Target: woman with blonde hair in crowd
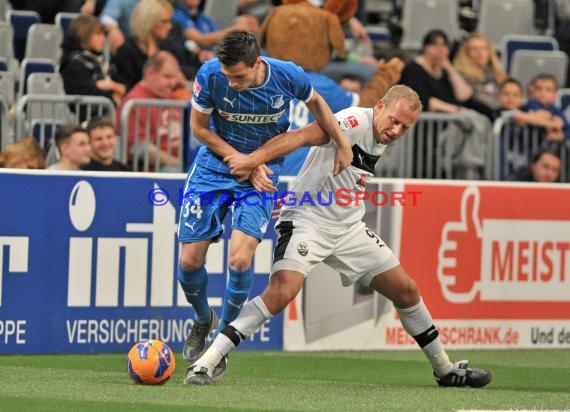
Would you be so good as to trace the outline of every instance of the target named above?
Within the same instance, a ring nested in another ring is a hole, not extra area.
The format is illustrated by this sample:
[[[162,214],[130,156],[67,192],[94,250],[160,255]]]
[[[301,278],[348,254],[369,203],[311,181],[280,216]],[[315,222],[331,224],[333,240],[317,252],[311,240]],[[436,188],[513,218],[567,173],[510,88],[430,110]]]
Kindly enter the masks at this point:
[[[471,33],[462,43],[459,48],[454,59],[453,63],[458,72],[464,77],[474,90],[473,98],[484,104],[492,110],[496,110],[500,105],[498,98],[499,86],[507,78],[507,74],[494,50],[490,41],[487,37],[479,33]]]
[[[7,146],[4,151],[0,153],[0,168],[34,169],[45,169],[45,156],[43,151],[35,139],[30,137],[21,139]]]
[[[141,0],[134,8],[131,17],[131,35],[127,40],[118,50],[115,56],[114,61],[117,71],[115,80],[124,84],[128,92],[142,77],[144,65],[148,58],[161,50],[166,50],[173,54],[182,68],[195,65],[189,52],[185,49],[183,37],[172,33],[172,17],[174,9],[171,3],[167,0]],[[186,85],[186,80],[181,72],[180,83]]]

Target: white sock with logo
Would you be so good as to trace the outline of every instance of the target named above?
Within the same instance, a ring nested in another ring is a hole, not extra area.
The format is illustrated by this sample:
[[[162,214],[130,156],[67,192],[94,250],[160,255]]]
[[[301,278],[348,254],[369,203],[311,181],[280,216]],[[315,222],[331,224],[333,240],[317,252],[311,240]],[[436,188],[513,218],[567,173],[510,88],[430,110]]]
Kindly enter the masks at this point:
[[[221,332],[217,336],[212,343],[210,347],[193,365],[197,367],[206,367],[211,373],[215,367],[220,362],[223,357],[236,348],[239,343],[253,333],[264,323],[273,317],[268,310],[260,296],[258,296],[245,304],[237,318],[233,321]],[[233,331],[230,336],[226,336],[227,331]]]
[[[402,324],[404,328],[416,341],[430,362],[434,370],[439,377],[444,376],[452,370],[453,366],[443,347],[436,328],[433,324],[433,320],[422,299],[420,297],[420,302],[413,306],[408,308],[396,308]]]

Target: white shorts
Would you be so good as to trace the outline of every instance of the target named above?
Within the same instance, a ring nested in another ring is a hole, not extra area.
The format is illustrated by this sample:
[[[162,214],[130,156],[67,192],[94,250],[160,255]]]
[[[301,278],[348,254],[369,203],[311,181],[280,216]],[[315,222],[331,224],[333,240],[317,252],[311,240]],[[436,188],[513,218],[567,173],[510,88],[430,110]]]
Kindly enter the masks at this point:
[[[323,262],[340,273],[342,284],[348,286],[358,281],[367,286],[375,276],[401,264],[391,250],[376,234],[365,226],[364,222],[360,222],[351,227],[339,227],[318,225],[300,220],[294,221],[281,221],[276,227],[279,237],[274,252],[271,274],[281,270],[291,270],[302,273],[306,276],[317,264]]]

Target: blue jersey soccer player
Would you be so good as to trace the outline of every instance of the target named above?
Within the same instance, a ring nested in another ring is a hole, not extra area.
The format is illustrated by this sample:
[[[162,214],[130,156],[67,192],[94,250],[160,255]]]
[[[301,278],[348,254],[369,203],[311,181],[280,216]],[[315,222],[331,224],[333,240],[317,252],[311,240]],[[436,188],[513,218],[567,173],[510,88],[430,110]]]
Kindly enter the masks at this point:
[[[313,268],[323,262],[339,273],[344,287],[358,282],[373,289],[392,301],[404,328],[415,340],[430,362],[436,382],[442,386],[459,386],[482,387],[491,382],[492,374],[486,369],[470,367],[468,361],[451,362],[444,348],[437,329],[415,283],[389,248],[379,236],[366,227],[362,219],[365,213],[364,203],[357,200],[365,197],[363,183],[373,172],[376,164],[388,145],[402,136],[417,120],[422,108],[419,95],[407,86],[397,85],[390,88],[384,97],[372,108],[353,107],[337,113],[337,119],[353,144],[354,160],[351,167],[339,176],[332,176],[326,165],[332,164],[334,149],[327,141],[326,133],[315,124],[277,137],[249,156],[255,167],[276,143],[291,136],[313,135],[312,143],[321,146],[312,148],[292,189],[297,199],[309,192],[314,200],[321,193],[335,193],[346,188],[353,188],[349,193],[350,205],[333,202],[323,205],[307,202],[285,206],[276,227],[280,235],[274,253],[270,282],[262,294],[249,301],[235,320],[219,333],[208,350],[186,372],[185,383],[201,385],[216,382],[225,369],[226,356],[265,322],[284,309],[299,292]],[[299,244],[304,244],[306,253],[298,253]],[[235,165],[230,161],[232,171]]]
[[[352,158],[351,144],[341,130],[331,110],[322,97],[314,91],[304,71],[293,63],[262,57],[255,36],[245,31],[231,31],[215,47],[217,58],[206,62],[200,69],[196,77],[192,102],[191,127],[193,133],[203,144],[188,174],[179,224],[178,236],[181,247],[178,278],[187,300],[194,308],[196,317],[192,330],[186,340],[183,351],[183,358],[192,362],[203,352],[207,336],[217,323],[216,313],[208,306],[206,290],[207,278],[204,261],[209,245],[220,238],[223,232],[222,223],[234,199],[247,195],[248,202],[239,202],[234,206],[229,256],[229,280],[226,288],[218,331],[237,316],[249,293],[253,272],[251,265],[253,255],[271,219],[272,202],[267,200],[263,193],[256,192],[251,182],[260,179],[265,183],[264,189],[271,192],[277,184],[282,159],[278,158],[258,167],[249,175],[239,179],[233,176],[224,161],[227,156],[246,155],[254,151],[273,137],[286,131],[289,125],[288,114],[290,101],[295,98],[303,100],[321,127],[331,135],[338,147],[333,170],[335,175],[350,165]],[[292,139],[284,147],[284,153],[275,152],[273,156],[279,156],[298,147],[299,141]]]

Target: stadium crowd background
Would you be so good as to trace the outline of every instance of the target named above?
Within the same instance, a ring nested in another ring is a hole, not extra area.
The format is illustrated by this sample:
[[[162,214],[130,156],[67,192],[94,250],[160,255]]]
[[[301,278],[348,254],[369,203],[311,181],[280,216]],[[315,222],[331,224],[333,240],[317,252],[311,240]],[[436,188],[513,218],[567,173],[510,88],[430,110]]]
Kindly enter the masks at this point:
[[[233,28],[257,32],[267,13],[281,2],[266,0],[88,0],[12,1],[0,0],[0,33],[6,45],[0,48],[1,167],[101,170],[185,171],[197,146],[187,125],[193,78],[201,63],[213,56],[212,46]],[[486,12],[494,0],[438,0],[437,4],[453,3],[456,21],[428,22],[425,32],[412,37],[412,26],[421,26],[423,1],[407,0],[360,0],[358,11],[345,28],[348,56],[344,61],[334,60],[323,72],[348,89],[358,90],[370,79],[379,61],[396,56],[406,63],[400,81],[419,91],[426,113],[413,132],[412,144],[397,149],[377,174],[398,177],[429,177],[516,180],[570,181],[568,151],[570,100],[568,57],[570,46],[570,2],[566,0],[511,0],[497,3],[512,3],[511,18],[494,13],[500,23],[489,21]],[[473,92],[468,99],[457,97],[461,92],[453,81],[445,85],[429,82],[442,76],[457,73]],[[532,49],[526,63],[517,63],[506,47],[508,40]],[[460,141],[445,155],[454,165],[437,171],[438,155],[451,142]],[[543,157],[541,151],[548,151],[547,174],[535,172],[535,166]],[[405,170],[393,165],[413,151],[413,164]],[[478,157],[474,173],[465,173],[466,156]],[[487,151],[477,155],[465,140],[465,135]],[[538,60],[534,72],[516,71],[519,66],[529,67]],[[108,130],[107,136],[94,138],[93,131]],[[529,10],[526,22],[514,11]],[[489,122],[485,130],[474,130],[473,125]],[[497,34],[495,26],[517,31]],[[166,57],[156,57],[159,50],[170,52]],[[550,57],[563,57],[550,65]],[[461,146],[462,156],[457,156],[456,145]],[[115,123],[115,130],[109,125],[109,118]],[[319,7],[323,1],[310,1]],[[85,153],[90,153],[91,161],[87,162]]]

